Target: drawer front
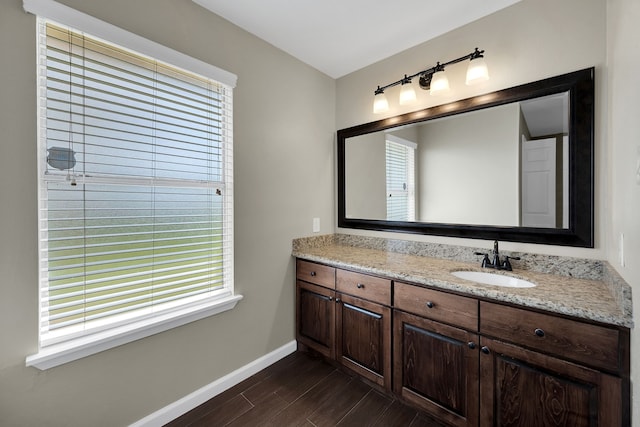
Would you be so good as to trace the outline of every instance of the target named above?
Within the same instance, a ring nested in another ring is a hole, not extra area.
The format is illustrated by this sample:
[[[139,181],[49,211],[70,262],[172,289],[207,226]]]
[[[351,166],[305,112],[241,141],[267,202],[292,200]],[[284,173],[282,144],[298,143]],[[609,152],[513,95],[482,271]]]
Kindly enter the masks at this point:
[[[474,331],[478,331],[478,301],[475,299],[461,296],[408,284],[397,282],[394,285],[394,308],[398,309],[424,317],[460,327],[469,330]]]
[[[329,288],[335,289],[335,268],[311,262],[298,259],[296,266],[296,275],[297,279]]]
[[[524,346],[532,349],[579,362],[589,366],[617,372],[621,369],[619,357],[620,334],[618,330],[526,310],[482,301],[480,305],[480,332],[484,335],[488,335]]]
[[[389,280],[363,274],[351,272],[343,270],[337,270],[336,275],[336,289],[340,292],[352,295],[357,297],[389,306],[391,305],[391,281]]]

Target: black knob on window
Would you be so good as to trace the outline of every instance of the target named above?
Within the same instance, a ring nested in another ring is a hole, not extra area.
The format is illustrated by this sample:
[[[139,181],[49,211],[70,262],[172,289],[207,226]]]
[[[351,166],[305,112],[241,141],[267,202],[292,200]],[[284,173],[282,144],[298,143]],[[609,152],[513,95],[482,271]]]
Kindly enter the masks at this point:
[[[545,335],[545,334],[544,330],[538,328],[536,329],[535,329],[534,333],[539,337],[544,337]]]
[[[473,342],[468,342],[468,346],[470,349],[474,349],[476,348],[476,344]]]
[[[481,351],[485,354],[489,354],[490,352],[490,350],[487,346],[483,346],[481,349]]]
[[[432,308],[434,307],[434,303],[430,301],[429,300],[426,304],[426,305],[428,308]]]

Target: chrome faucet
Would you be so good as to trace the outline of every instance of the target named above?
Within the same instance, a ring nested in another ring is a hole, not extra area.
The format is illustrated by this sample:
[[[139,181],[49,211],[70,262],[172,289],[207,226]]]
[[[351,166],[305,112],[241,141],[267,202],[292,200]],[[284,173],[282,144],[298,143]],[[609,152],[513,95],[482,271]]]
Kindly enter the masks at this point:
[[[489,257],[488,253],[474,252],[475,255],[483,255],[481,266],[483,268],[491,268],[495,269],[502,270],[512,271],[512,266],[510,262],[511,259],[516,260],[520,260],[520,257],[515,257],[505,256],[503,261],[500,260],[499,249],[499,245],[497,239],[494,242],[493,257],[492,261]]]

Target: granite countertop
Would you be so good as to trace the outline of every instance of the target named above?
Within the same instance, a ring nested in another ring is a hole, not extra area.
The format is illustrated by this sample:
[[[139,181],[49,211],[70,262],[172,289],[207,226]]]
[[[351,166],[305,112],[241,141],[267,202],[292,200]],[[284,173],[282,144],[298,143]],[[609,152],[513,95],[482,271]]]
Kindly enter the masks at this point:
[[[618,326],[633,327],[630,289],[612,289],[612,286],[629,286],[618,277],[613,280],[602,278],[578,278],[565,275],[544,273],[528,270],[521,270],[515,267],[513,272],[504,272],[480,268],[479,262],[470,262],[397,252],[376,248],[354,246],[337,242],[332,239],[325,239],[319,243],[307,244],[294,241],[292,256],[299,258],[366,273],[383,276],[396,280],[429,286],[435,288],[497,301],[501,301]],[[482,271],[508,275],[531,281],[537,285],[532,288],[512,288],[484,285],[455,277],[450,273],[457,270]]]

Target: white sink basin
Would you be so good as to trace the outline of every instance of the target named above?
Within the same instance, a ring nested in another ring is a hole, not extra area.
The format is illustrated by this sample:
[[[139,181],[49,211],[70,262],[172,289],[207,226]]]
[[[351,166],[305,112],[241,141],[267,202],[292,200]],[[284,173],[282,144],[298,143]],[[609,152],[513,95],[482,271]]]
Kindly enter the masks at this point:
[[[525,280],[510,276],[487,272],[469,271],[454,271],[450,273],[459,278],[484,284],[504,287],[519,288],[529,288],[537,286],[533,283]]]

